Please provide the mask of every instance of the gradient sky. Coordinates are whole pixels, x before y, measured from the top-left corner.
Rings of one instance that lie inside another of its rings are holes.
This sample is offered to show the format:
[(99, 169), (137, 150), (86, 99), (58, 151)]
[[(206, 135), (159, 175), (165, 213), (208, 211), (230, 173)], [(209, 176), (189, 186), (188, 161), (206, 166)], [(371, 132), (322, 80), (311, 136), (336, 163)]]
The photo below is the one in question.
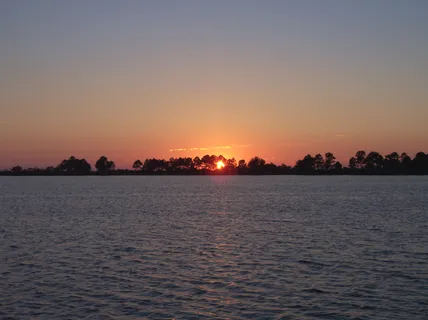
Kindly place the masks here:
[[(359, 149), (384, 153), (428, 151), (428, 1), (395, 0), (323, 1), (312, 0), (176, 1), (87, 1), (1, 0), (0, 5), (0, 167), (7, 168), (13, 165), (34, 166), (55, 165), (71, 155), (87, 158), (93, 164), (100, 155), (106, 155), (122, 167), (130, 167), (136, 158), (158, 157), (163, 158), (216, 154), (239, 159), (259, 155), (272, 162), (292, 164), (304, 154), (331, 151), (344, 162)], [(190, 148), (208, 148), (204, 150), (187, 150)]]

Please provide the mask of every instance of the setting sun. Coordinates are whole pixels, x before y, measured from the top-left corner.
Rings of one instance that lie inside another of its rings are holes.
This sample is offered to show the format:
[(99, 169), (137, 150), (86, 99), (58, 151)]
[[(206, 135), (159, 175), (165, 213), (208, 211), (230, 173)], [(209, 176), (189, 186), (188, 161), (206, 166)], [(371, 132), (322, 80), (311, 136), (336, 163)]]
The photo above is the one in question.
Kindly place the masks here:
[(216, 165), (217, 165), (217, 169), (219, 169), (219, 170), (223, 168), (224, 166), (225, 168), (225, 163), (224, 165), (223, 161), (218, 161)]

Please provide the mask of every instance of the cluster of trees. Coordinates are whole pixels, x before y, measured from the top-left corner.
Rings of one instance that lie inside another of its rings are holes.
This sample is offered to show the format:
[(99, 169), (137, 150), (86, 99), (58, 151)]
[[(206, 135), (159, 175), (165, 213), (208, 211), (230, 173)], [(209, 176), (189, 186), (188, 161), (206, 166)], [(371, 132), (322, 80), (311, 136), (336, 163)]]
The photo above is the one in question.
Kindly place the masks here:
[(396, 151), (383, 157), (379, 152), (371, 152), (367, 154), (365, 151), (359, 151), (350, 159), (347, 172), (354, 172), (368, 174), (428, 174), (428, 154), (419, 151), (413, 159), (405, 153), (398, 154)]
[[(327, 174), (331, 175), (336, 174), (428, 174), (428, 155), (423, 152), (418, 152), (413, 159), (405, 153), (400, 154), (396, 152), (383, 156), (377, 152), (358, 151), (354, 156), (350, 158), (347, 168), (338, 162), (333, 154), (329, 152), (324, 155), (318, 154), (313, 156), (309, 154), (302, 159), (297, 161), (293, 168), (284, 164), (278, 166), (272, 163), (268, 163), (260, 157), (253, 157), (248, 163), (244, 160), (227, 159), (222, 156), (206, 155), (201, 158), (197, 157), (193, 158), (172, 158), (168, 160), (151, 158), (144, 161), (136, 160), (133, 164), (133, 170), (116, 169), (115, 163), (104, 156), (100, 157), (95, 165), (96, 171), (92, 171), (91, 165), (86, 160), (72, 157), (63, 161), (55, 167), (49, 167), (44, 169), (34, 168), (23, 169), (21, 166), (17, 166), (7, 171), (0, 172), (2, 174), (29, 175), (81, 175), (98, 174), (102, 175), (117, 174), (299, 174), (318, 175)], [(220, 161), (222, 168), (217, 168)]]
[[(134, 170), (140, 173), (155, 174), (278, 174), (291, 172), (291, 167), (285, 166), (286, 165), (277, 166), (272, 163), (268, 163), (263, 159), (259, 157), (252, 158), (247, 164), (245, 160), (237, 161), (235, 158), (227, 159), (221, 155), (220, 156), (212, 155), (206, 155), (201, 158), (200, 157), (190, 158), (170, 158), (169, 160), (157, 159), (147, 159), (143, 162), (139, 160), (136, 160), (133, 165)], [(219, 161), (222, 165), (221, 170), (218, 166)]]
[(367, 175), (380, 174), (390, 175), (399, 174), (428, 174), (428, 155), (423, 152), (418, 152), (413, 159), (405, 153), (400, 154), (394, 152), (384, 156), (377, 152), (371, 152), (359, 151), (349, 159), (348, 167), (343, 167), (341, 163), (336, 161), (336, 159), (332, 153), (326, 153), (324, 157), (318, 154), (313, 157), (310, 155), (305, 156), (304, 159), (297, 161), (296, 166), (293, 168), (296, 173), (315, 174), (369, 174)]
[[(20, 175), (84, 175), (88, 175), (93, 174), (92, 168), (86, 159), (79, 159), (72, 156), (68, 159), (66, 159), (56, 166), (57, 167), (50, 166), (44, 169), (40, 168), (30, 168), (24, 169), (20, 166), (16, 166), (12, 168), (9, 172), (13, 174)], [(106, 156), (101, 156), (97, 161), (95, 165), (96, 173), (105, 175), (114, 172), (116, 167), (114, 162), (108, 160)]]

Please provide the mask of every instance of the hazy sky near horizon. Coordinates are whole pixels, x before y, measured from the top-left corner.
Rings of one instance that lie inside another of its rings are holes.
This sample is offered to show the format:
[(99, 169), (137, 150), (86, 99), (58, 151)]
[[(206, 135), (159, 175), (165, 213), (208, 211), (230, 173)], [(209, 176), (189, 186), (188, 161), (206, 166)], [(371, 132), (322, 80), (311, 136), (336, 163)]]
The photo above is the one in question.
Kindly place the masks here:
[(247, 159), (257, 154), (276, 163), (292, 164), (306, 154), (330, 151), (343, 161), (360, 149), (385, 153), (393, 151), (413, 153), (428, 150), (428, 1), (368, 0), (222, 1), (164, 0), (142, 1), (46, 1), (2, 0), (0, 4), (0, 168), (18, 164), (28, 166), (56, 164), (72, 155), (93, 161), (105, 154), (121, 167), (129, 167), (136, 158), (158, 157), (201, 156), (208, 153)]

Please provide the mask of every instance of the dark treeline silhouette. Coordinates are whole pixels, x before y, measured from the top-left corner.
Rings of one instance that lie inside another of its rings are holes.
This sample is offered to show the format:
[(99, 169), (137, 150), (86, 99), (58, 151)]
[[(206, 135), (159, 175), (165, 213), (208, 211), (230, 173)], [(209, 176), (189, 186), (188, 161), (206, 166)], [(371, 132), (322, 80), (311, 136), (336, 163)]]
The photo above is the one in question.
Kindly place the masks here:
[(18, 165), (8, 170), (0, 172), (3, 175), (212, 175), (219, 174), (242, 175), (284, 175), (291, 174), (314, 175), (338, 175), (342, 174), (351, 175), (428, 175), (428, 155), (423, 152), (418, 152), (413, 159), (405, 153), (400, 154), (396, 152), (383, 156), (377, 152), (358, 151), (353, 157), (349, 159), (348, 166), (344, 166), (336, 160), (335, 156), (329, 152), (324, 155), (318, 154), (313, 156), (309, 154), (299, 161), (292, 167), (283, 164), (278, 166), (272, 163), (268, 163), (260, 157), (254, 157), (247, 162), (245, 160), (227, 159), (223, 156), (207, 155), (201, 157), (172, 158), (168, 160), (151, 158), (143, 161), (137, 159), (132, 166), (133, 170), (123, 169), (116, 169), (115, 163), (104, 156), (100, 157), (95, 164), (95, 172), (86, 160), (73, 157), (64, 160), (55, 167), (51, 166), (43, 169), (39, 168), (30, 168), (24, 169)]

